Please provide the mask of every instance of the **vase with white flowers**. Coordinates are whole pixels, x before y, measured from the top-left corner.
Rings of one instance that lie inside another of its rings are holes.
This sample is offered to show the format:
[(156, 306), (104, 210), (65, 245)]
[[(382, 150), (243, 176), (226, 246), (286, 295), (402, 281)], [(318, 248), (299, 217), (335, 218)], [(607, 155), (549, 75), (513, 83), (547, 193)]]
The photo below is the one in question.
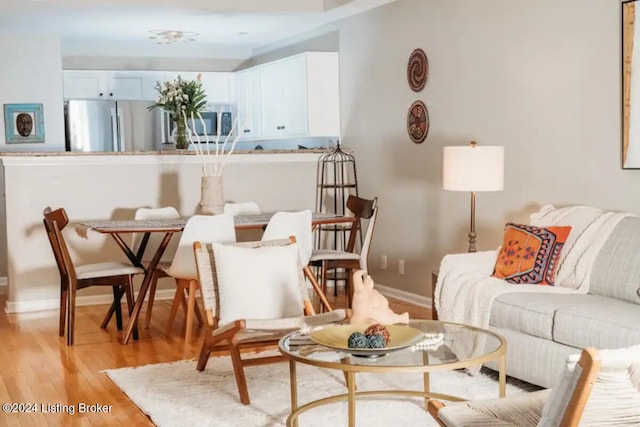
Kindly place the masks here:
[(184, 79), (179, 75), (174, 80), (156, 83), (156, 89), (158, 93), (158, 98), (156, 102), (148, 108), (150, 110), (161, 109), (170, 113), (171, 118), (175, 123), (175, 143), (177, 149), (186, 149), (190, 146), (187, 134), (188, 128), (187, 123), (188, 119), (205, 111), (207, 102), (207, 97), (201, 83), (199, 74), (195, 80), (190, 80)]
[[(233, 153), (240, 136), (236, 129), (238, 122), (237, 116), (226, 138), (221, 142), (221, 114), (217, 114), (217, 122), (215, 140), (210, 141), (206, 125), (201, 113), (206, 110), (206, 95), (202, 87), (199, 74), (196, 80), (183, 80), (179, 75), (175, 80), (157, 84), (156, 88), (159, 93), (159, 99), (149, 109), (160, 108), (171, 113), (178, 130), (178, 136), (176, 142), (176, 148), (187, 148), (193, 143), (194, 151), (201, 161), (201, 200), (200, 204), (202, 212), (206, 214), (214, 214), (223, 213), (224, 204), (223, 187), (223, 172), (229, 156)], [(196, 129), (196, 119), (200, 124), (201, 132), (195, 133), (188, 129)], [(211, 150), (210, 143), (214, 146)]]

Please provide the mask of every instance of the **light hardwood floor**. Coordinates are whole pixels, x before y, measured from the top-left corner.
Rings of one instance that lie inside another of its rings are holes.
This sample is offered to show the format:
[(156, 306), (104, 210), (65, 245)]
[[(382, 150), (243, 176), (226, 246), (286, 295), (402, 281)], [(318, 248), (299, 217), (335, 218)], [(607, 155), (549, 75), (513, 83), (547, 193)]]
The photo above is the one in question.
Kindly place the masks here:
[[(0, 411), (0, 426), (107, 426), (118, 425), (153, 426), (149, 420), (109, 379), (101, 370), (175, 361), (194, 358), (198, 352), (204, 328), (195, 329), (194, 335), (200, 335), (189, 343), (185, 343), (183, 338), (184, 316), (180, 317), (169, 335), (164, 330), (170, 307), (170, 301), (157, 301), (154, 307), (152, 322), (149, 329), (141, 329), (139, 342), (133, 341), (126, 345), (119, 344), (120, 335), (113, 320), (105, 331), (99, 327), (107, 306), (90, 306), (77, 308), (75, 343), (73, 347), (66, 347), (65, 337), (58, 337), (58, 319), (57, 310), (37, 313), (8, 315), (0, 310), (0, 403), (25, 403), (37, 407), (37, 412), (16, 414)], [(390, 300), (390, 307), (397, 312), (409, 311), (411, 318), (430, 318), (430, 310), (399, 301)], [(90, 405), (111, 405), (110, 413), (78, 413), (79, 403)], [(75, 415), (55, 411), (57, 405), (71, 405), (75, 410)], [(330, 295), (331, 305), (342, 306), (346, 302), (342, 291), (337, 299)], [(4, 307), (6, 296), (0, 296), (0, 307)]]

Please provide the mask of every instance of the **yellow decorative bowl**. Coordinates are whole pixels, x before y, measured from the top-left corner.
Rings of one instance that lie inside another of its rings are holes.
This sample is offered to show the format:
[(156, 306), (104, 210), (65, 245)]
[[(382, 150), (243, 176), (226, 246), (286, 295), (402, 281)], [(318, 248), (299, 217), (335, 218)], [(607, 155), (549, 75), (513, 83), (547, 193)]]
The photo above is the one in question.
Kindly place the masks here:
[(372, 357), (384, 355), (391, 352), (400, 350), (411, 346), (425, 339), (425, 333), (415, 328), (405, 325), (396, 324), (392, 325), (385, 325), (389, 332), (390, 338), (389, 344), (383, 348), (348, 348), (348, 339), (351, 334), (355, 332), (363, 333), (367, 326), (361, 325), (346, 325), (333, 325), (322, 327), (311, 332), (310, 337), (315, 343), (331, 348), (349, 353), (358, 356), (367, 356)]

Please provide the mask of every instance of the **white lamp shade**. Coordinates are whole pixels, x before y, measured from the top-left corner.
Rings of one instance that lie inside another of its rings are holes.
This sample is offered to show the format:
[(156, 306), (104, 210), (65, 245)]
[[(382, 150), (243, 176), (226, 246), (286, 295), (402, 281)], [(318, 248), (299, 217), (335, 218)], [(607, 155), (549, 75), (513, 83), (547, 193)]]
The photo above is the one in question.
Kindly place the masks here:
[(499, 191), (503, 190), (504, 174), (504, 146), (475, 146), (453, 146), (443, 147), (443, 186), (444, 190), (477, 192), (486, 191)]

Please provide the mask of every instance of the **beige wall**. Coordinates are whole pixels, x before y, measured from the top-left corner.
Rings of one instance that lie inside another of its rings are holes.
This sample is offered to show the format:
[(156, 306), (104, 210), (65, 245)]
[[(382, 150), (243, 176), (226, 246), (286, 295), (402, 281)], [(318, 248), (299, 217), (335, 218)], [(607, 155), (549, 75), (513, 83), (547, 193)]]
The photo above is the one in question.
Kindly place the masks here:
[[(430, 289), (430, 274), (446, 253), (466, 251), (469, 216), (469, 194), (442, 191), (442, 146), (463, 145), (474, 139), (481, 144), (505, 146), (505, 191), (477, 195), (477, 226), (479, 251), (498, 247), (505, 221), (528, 221), (527, 215), (542, 204), (585, 204), (640, 213), (640, 200), (635, 193), (640, 184), (640, 171), (620, 169), (620, 129), (619, 2), (598, 0), (399, 0), (389, 5), (340, 23), (342, 136), (344, 144), (356, 151), (361, 195), (379, 195), (381, 207), (370, 259), (371, 271), (377, 282), (427, 296)], [(405, 127), (407, 109), (415, 99), (422, 99), (429, 108), (431, 123), (429, 137), (419, 146), (409, 140)], [(429, 83), (421, 93), (412, 93), (406, 82), (406, 66), (409, 53), (418, 46), (427, 52), (430, 63)], [(406, 276), (397, 275), (397, 259), (406, 259)], [(389, 256), (389, 271), (379, 270), (381, 253)]]
[[(64, 207), (72, 223), (88, 219), (131, 219), (138, 207), (175, 206), (184, 217), (197, 213), (200, 196), (201, 164), (196, 156), (176, 155), (160, 155), (78, 156), (30, 156), (1, 157), (5, 180), (7, 233), (0, 232), (0, 243), (7, 241), (6, 259), (0, 260), (0, 275), (8, 275), (8, 311), (27, 311), (57, 308), (59, 295), (59, 279), (53, 255), (42, 224), (42, 211), (47, 205), (53, 208)], [(315, 205), (316, 167), (319, 153), (291, 154), (232, 155), (224, 169), (224, 196), (227, 201), (256, 201), (264, 211), (313, 209)], [(85, 239), (74, 232), (76, 227), (72, 224), (63, 231), (74, 260), (80, 264), (118, 260), (126, 261), (126, 257), (109, 236), (90, 231)], [(106, 294), (104, 290), (91, 289), (81, 295)], [(166, 285), (175, 290), (175, 285), (167, 281)]]
[(3, 117), (4, 113), (0, 111), (0, 152), (15, 151), (64, 151), (64, 129), (62, 95), (62, 83), (60, 43), (57, 38), (49, 36), (34, 36), (17, 35), (0, 37), (0, 107), (4, 104), (25, 103), (43, 103), (43, 108), (45, 139), (45, 143), (15, 144), (5, 144), (5, 125)]

